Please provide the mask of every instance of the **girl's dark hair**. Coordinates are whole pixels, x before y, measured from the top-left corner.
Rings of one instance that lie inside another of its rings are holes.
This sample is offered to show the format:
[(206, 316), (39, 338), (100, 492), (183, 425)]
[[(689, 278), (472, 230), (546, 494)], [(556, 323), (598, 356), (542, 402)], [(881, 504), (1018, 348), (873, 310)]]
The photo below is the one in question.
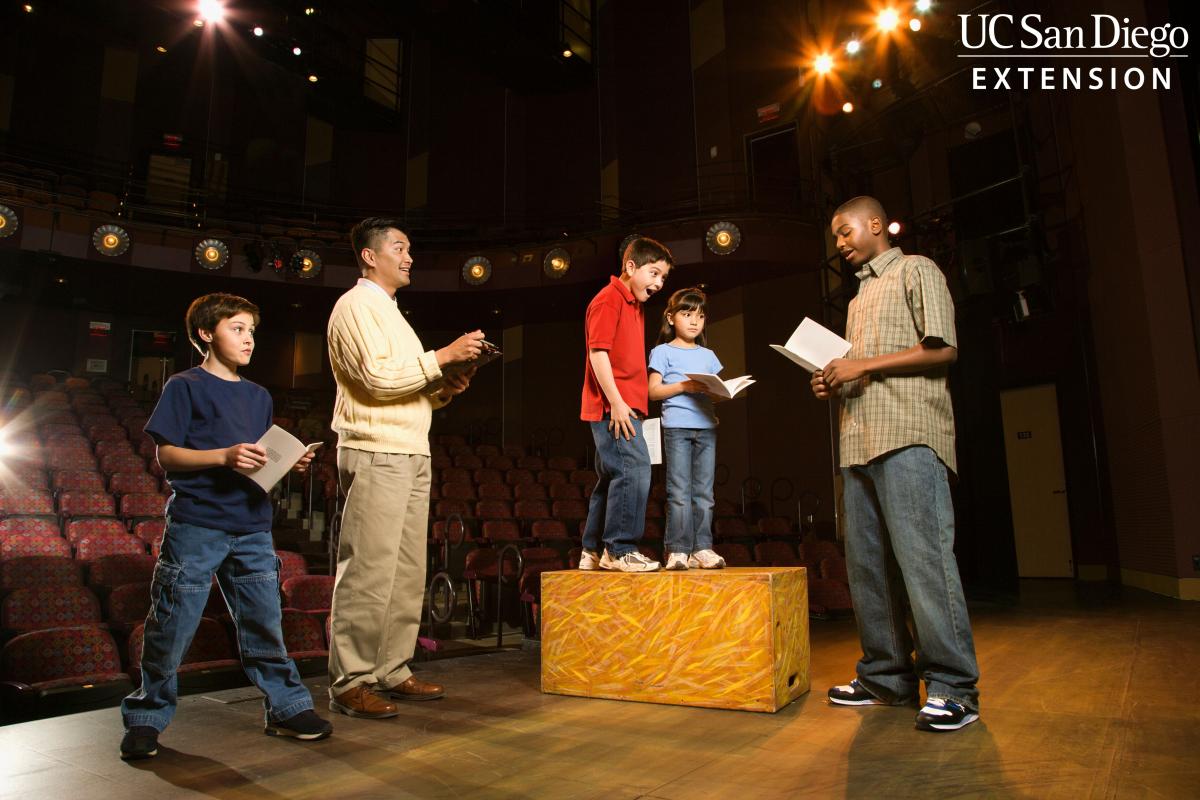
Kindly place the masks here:
[[(707, 316), (707, 296), (703, 290), (703, 286), (696, 286), (678, 290), (671, 295), (663, 313), (662, 324), (657, 343), (662, 344), (672, 341), (676, 335), (673, 325), (669, 322), (669, 317), (677, 313), (698, 310)], [(706, 332), (702, 330), (695, 342), (701, 346), (707, 346)]]

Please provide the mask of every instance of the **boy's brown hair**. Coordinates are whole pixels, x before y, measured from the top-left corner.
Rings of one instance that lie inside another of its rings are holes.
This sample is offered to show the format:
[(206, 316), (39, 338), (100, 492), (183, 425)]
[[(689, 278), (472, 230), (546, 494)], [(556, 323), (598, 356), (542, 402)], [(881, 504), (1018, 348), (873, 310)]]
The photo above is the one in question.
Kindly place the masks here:
[(619, 267), (618, 274), (623, 274), (626, 262), (632, 260), (637, 268), (654, 262), (663, 261), (670, 267), (674, 266), (673, 256), (667, 247), (654, 239), (639, 236), (629, 243), (623, 253)]
[(244, 298), (236, 295), (218, 292), (209, 294), (196, 298), (187, 309), (185, 320), (189, 339), (195, 348), (203, 355), (207, 355), (208, 344), (199, 335), (200, 330), (214, 331), (221, 320), (227, 319), (240, 313), (250, 313), (256, 328), (260, 321), (259, 309), (255, 304)]

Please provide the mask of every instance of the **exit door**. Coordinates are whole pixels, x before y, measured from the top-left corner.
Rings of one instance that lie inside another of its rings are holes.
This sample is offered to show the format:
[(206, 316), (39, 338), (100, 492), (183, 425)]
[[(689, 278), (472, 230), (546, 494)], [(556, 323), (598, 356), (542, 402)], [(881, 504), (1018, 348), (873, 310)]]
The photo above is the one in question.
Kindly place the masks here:
[(1053, 384), (1001, 391), (1001, 402), (1012, 513), (1019, 577), (1074, 577), (1074, 571), (1056, 389)]

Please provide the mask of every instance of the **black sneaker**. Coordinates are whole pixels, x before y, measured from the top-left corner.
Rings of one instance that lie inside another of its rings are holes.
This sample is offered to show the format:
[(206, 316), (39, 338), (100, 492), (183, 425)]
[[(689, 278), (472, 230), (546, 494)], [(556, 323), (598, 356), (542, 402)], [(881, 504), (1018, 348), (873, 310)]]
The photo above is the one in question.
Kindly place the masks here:
[(308, 741), (320, 740), (330, 736), (333, 730), (332, 724), (318, 716), (311, 708), (298, 713), (287, 719), (279, 722), (267, 722), (264, 729), (265, 735), (290, 737)]
[(915, 727), (920, 730), (937, 732), (958, 730), (978, 720), (979, 714), (954, 701), (937, 698), (933, 698), (928, 700), (916, 717)]
[(158, 751), (158, 744), (157, 739), (160, 732), (151, 726), (132, 726), (126, 730), (120, 745), (121, 760), (137, 760), (150, 758), (156, 755)]
[(828, 698), (833, 704), (852, 706), (868, 706), (872, 705), (891, 706), (897, 706), (906, 705), (914, 701), (910, 700), (891, 702), (880, 699), (867, 690), (856, 677), (849, 685), (836, 686), (828, 690)]

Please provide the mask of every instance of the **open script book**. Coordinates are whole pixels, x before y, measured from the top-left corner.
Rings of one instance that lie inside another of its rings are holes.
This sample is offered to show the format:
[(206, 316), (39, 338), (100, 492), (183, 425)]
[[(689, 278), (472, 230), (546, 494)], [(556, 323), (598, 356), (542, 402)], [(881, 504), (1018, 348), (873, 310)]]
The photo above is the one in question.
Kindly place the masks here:
[(266, 451), (267, 463), (255, 469), (236, 469), (236, 471), (248, 477), (262, 488), (268, 494), (282, 478), (306, 453), (311, 452), (322, 446), (323, 442), (306, 445), (282, 428), (274, 425), (255, 443)]
[(723, 381), (717, 375), (704, 373), (685, 373), (687, 378), (702, 384), (708, 392), (721, 397), (732, 398), (755, 382), (749, 375)]
[(811, 319), (806, 317), (793, 333), (786, 344), (782, 346), (773, 344), (770, 347), (810, 372), (821, 370), (833, 359), (844, 357), (852, 347), (851, 343)]

